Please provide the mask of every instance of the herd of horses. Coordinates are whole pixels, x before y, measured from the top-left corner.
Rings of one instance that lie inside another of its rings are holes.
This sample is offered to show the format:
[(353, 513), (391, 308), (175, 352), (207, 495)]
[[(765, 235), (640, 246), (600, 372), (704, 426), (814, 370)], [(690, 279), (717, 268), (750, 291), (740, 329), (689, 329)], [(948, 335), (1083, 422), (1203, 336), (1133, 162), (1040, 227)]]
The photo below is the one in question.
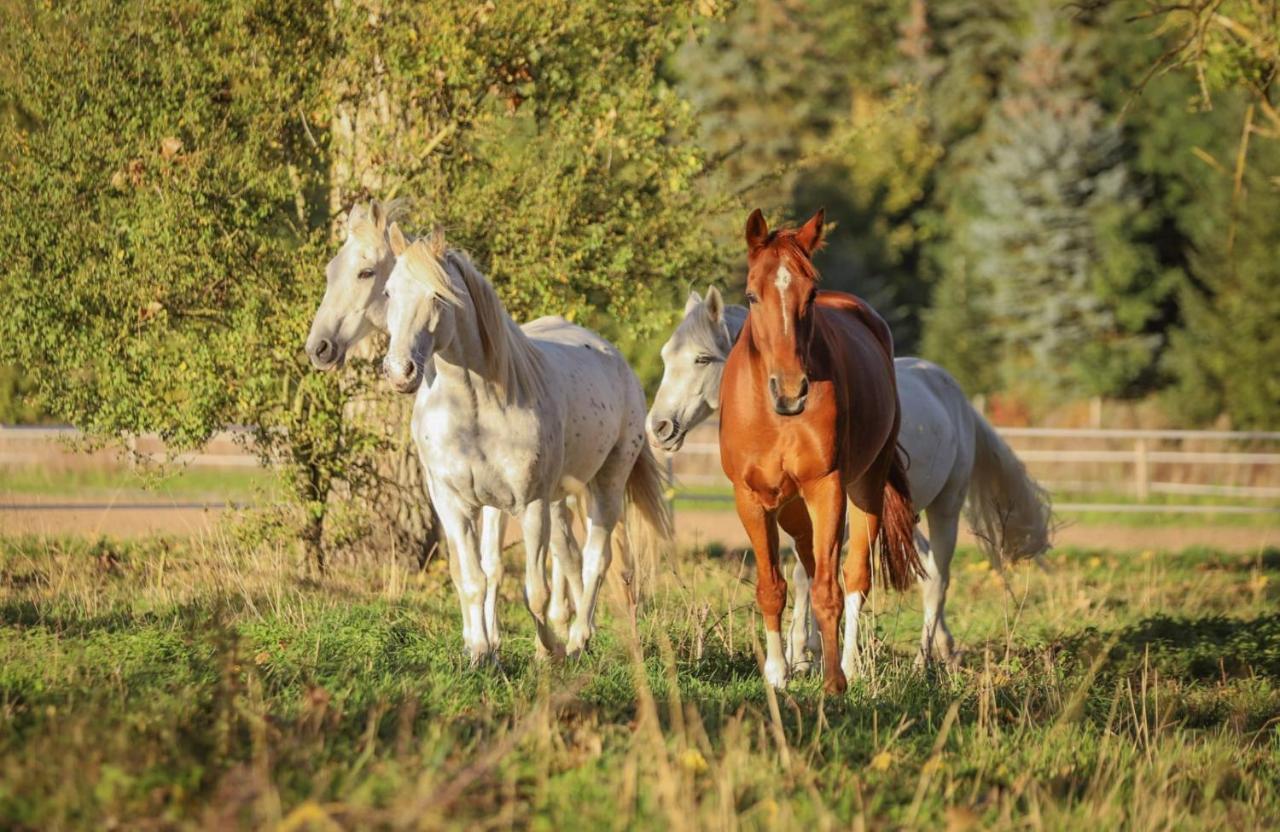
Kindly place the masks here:
[[(839, 694), (859, 667), (858, 625), (877, 561), (882, 582), (900, 591), (919, 583), (924, 607), (920, 660), (951, 660), (955, 646), (945, 620), (946, 592), (962, 511), (995, 564), (1041, 554), (1050, 544), (1051, 512), (1047, 496), (944, 369), (921, 359), (895, 358), (891, 333), (881, 316), (855, 295), (820, 290), (812, 258), (822, 240), (822, 211), (798, 228), (770, 229), (758, 209), (746, 221), (748, 308), (726, 305), (716, 289), (689, 295), (682, 321), (662, 349), (664, 375), (650, 412), (637, 376), (616, 348), (597, 334), (557, 316), (518, 325), (510, 318), (493, 287), (463, 252), (448, 246), (441, 231), (410, 240), (397, 224), (398, 205), (371, 201), (350, 211), (343, 245), (326, 268), (327, 287), (305, 346), (311, 361), (321, 371), (340, 367), (356, 343), (377, 330), (390, 336), (383, 368), (394, 389), (415, 396), (411, 428), (433, 505), (447, 540), (466, 646), (474, 663), (496, 657), (500, 642), (497, 596), (503, 570), (501, 551), (508, 517), (519, 518), (525, 550), (524, 598), (536, 628), (538, 656), (584, 652), (593, 638), (599, 591), (617, 549), (624, 587), (633, 587), (636, 556), (653, 556), (674, 535), (664, 476), (652, 449), (677, 453), (691, 428), (718, 412), (722, 466), (733, 485), (735, 506), (755, 552), (757, 601), (766, 627), (765, 678), (776, 687), (821, 658), (825, 691)], [(780, 562), (779, 528), (793, 539), (795, 609), (785, 645), (781, 627), (788, 586)], [(581, 549), (574, 533), (571, 500), (586, 507), (586, 538)], [(919, 511), (927, 518), (928, 536), (917, 529)]]

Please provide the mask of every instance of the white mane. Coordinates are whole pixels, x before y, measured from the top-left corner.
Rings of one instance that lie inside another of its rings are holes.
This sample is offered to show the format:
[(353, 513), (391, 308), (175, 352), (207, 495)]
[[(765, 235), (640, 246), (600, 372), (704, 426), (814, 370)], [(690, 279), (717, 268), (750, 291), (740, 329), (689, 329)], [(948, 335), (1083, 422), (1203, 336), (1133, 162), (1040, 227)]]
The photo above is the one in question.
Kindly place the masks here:
[(453, 248), (445, 249), (443, 235), (435, 232), (412, 244), (404, 253), (410, 274), (423, 281), (436, 296), (460, 309), (464, 308), (459, 292), (466, 292), (474, 311), (474, 324), (482, 346), (486, 377), (507, 395), (508, 402), (527, 404), (534, 402), (546, 392), (545, 368), (542, 355), (509, 315), (492, 285), (479, 271), (464, 252)]

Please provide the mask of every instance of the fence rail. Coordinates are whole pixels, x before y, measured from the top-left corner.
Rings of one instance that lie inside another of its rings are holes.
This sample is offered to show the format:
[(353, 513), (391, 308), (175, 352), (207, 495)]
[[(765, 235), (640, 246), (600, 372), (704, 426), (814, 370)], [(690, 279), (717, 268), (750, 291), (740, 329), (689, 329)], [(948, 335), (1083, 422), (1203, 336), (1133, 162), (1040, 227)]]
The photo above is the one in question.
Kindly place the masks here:
[[(1267, 514), (1280, 512), (1280, 431), (1167, 430), (1021, 427), (997, 429), (1035, 476), (1051, 492), (1068, 498), (1057, 502), (1059, 509), (1074, 511)], [(669, 467), (679, 487), (729, 487), (719, 468), (715, 425), (698, 427)], [(1213, 504), (1177, 504), (1151, 500), (1153, 495), (1213, 498)], [(1089, 494), (1130, 496), (1134, 502), (1079, 501)], [(724, 502), (725, 494), (682, 493), (682, 499)]]
[[(1223, 431), (1021, 427), (997, 429), (1040, 482), (1061, 498), (1057, 507), (1070, 511), (1203, 513), (1241, 514), (1280, 513), (1280, 431)], [(62, 426), (0, 427), (0, 467), (35, 466), (59, 459), (67, 465), (95, 459), (101, 464), (146, 460), (198, 467), (243, 468), (262, 464), (249, 443), (250, 430), (235, 427), (219, 433), (198, 453), (170, 454), (158, 436), (140, 436), (87, 457), (72, 450), (83, 435), (74, 428)], [(700, 425), (669, 465), (678, 487), (729, 487), (720, 469), (716, 425)], [(1212, 498), (1213, 504), (1173, 504), (1151, 500), (1153, 495)], [(726, 494), (683, 492), (681, 499), (724, 502)], [(1105, 496), (1122, 493), (1132, 498), (1130, 502), (1105, 501)], [(1092, 493), (1104, 496), (1097, 503), (1078, 499)]]

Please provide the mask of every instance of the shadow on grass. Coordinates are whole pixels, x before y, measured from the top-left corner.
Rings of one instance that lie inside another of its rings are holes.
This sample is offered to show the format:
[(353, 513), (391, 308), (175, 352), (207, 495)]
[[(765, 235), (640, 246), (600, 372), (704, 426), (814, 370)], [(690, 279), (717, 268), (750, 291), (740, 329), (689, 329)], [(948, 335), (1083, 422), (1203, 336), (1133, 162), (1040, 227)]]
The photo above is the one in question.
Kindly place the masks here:
[(1257, 676), (1280, 681), (1280, 612), (1247, 619), (1233, 618), (1219, 615), (1195, 618), (1161, 615), (1150, 617), (1117, 631), (1103, 633), (1091, 628), (1062, 642), (1062, 654), (1075, 657), (1087, 665), (1107, 646), (1111, 671), (1131, 674), (1142, 670), (1145, 661), (1165, 675), (1191, 680), (1208, 681)]

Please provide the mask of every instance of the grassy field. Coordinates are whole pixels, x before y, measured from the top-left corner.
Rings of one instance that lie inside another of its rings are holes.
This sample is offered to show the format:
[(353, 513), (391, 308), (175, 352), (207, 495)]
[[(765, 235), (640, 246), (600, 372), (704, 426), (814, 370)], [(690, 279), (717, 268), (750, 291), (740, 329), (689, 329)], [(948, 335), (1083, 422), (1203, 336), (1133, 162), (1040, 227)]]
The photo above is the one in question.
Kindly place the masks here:
[(219, 540), (97, 544), (10, 539), (0, 542), (0, 827), (18, 829), (235, 827), (296, 829), (484, 827), (583, 828), (1082, 828), (1277, 828), (1280, 824), (1280, 551), (1230, 558), (1211, 551), (1155, 552), (1070, 551), (1052, 554), (1045, 570), (1021, 567), (1002, 579), (971, 551), (960, 554), (953, 579), (951, 625), (965, 652), (957, 668), (926, 673), (912, 667), (920, 606), (917, 597), (875, 596), (874, 666), (840, 699), (823, 698), (817, 677), (799, 677), (776, 699), (760, 683), (751, 566), (741, 555), (683, 552), (650, 577), (635, 635), (613, 607), (589, 658), (557, 665), (536, 662), (515, 576), (507, 577), (501, 666), (469, 671), (462, 652), (455, 604), (442, 563), (419, 575), (384, 566), (339, 566), (319, 585), (299, 579), (292, 554)]

